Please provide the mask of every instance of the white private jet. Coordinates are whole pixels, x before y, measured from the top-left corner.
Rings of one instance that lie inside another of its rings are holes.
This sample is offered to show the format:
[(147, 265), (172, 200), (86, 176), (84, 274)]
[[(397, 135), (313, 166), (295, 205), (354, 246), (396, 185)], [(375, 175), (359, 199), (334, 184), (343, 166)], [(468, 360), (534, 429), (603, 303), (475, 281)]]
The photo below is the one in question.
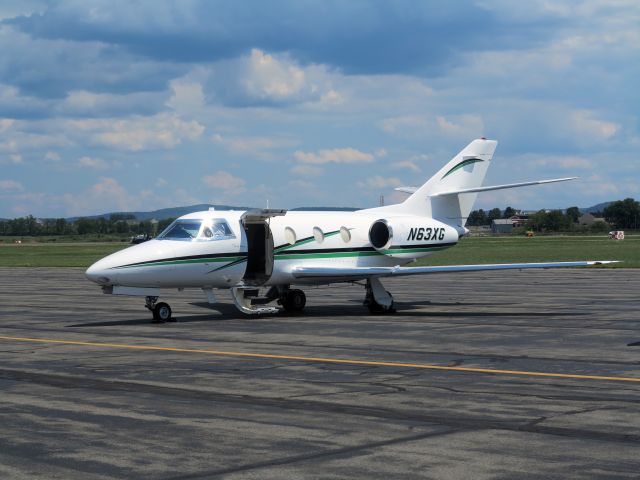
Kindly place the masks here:
[[(230, 289), (235, 304), (240, 311), (249, 314), (302, 311), (307, 301), (304, 292), (290, 286), (364, 281), (366, 293), (364, 303), (372, 313), (394, 312), (393, 296), (382, 286), (380, 278), (391, 276), (488, 270), (585, 266), (610, 262), (602, 261), (403, 267), (417, 259), (454, 246), (468, 231), (464, 225), (479, 192), (570, 180), (576, 177), (481, 187), (498, 142), (481, 138), (473, 141), (421, 187), (403, 187), (399, 189), (411, 195), (400, 204), (349, 212), (290, 211), (269, 209), (241, 211), (202, 211), (180, 217), (154, 239), (112, 254), (92, 265), (85, 274), (108, 294), (144, 296), (155, 321), (170, 321), (172, 313), (168, 303), (158, 301), (161, 289), (202, 288), (210, 304), (216, 301), (213, 289)], [(267, 305), (275, 301), (279, 307)], [(267, 291), (261, 297), (260, 289)]]

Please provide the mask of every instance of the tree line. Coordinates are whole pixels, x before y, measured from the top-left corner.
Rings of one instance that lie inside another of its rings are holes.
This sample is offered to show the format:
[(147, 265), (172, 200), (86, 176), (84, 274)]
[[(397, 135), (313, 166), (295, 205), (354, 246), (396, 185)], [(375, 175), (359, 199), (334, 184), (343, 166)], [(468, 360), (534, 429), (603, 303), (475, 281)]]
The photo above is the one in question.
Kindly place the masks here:
[[(7, 220), (0, 220), (0, 236), (41, 236), (82, 235), (94, 234), (99, 235), (147, 235), (152, 237), (163, 231), (175, 218), (163, 219), (156, 223), (149, 221), (137, 221), (133, 214), (111, 214), (108, 219), (104, 217), (90, 218), (83, 217), (71, 222), (63, 218), (51, 219), (38, 219), (32, 216), (23, 217)], [(602, 215), (608, 223), (598, 222), (588, 228), (592, 231), (604, 231), (611, 228), (640, 230), (640, 203), (632, 198), (627, 198), (612, 203), (603, 210)], [(568, 231), (577, 229), (576, 225), (581, 214), (579, 208), (574, 206), (564, 210), (539, 211), (529, 215), (524, 228), (536, 231)], [(471, 211), (466, 226), (489, 226), (494, 219), (509, 218), (518, 214), (517, 210), (509, 206), (503, 210), (497, 207), (487, 211), (480, 209)]]
[[(605, 231), (612, 227), (620, 230), (629, 229), (636, 230), (640, 228), (640, 203), (632, 198), (628, 198), (613, 202), (595, 216), (601, 215), (606, 222), (597, 222), (587, 228), (593, 231)], [(541, 210), (529, 215), (524, 225), (526, 229), (537, 231), (567, 231), (576, 230), (578, 221), (581, 214), (579, 207), (574, 206), (564, 210)], [(508, 207), (504, 210), (496, 208), (486, 211), (482, 209), (471, 211), (466, 226), (489, 226), (494, 219), (509, 218), (518, 214), (518, 210)]]
[(95, 218), (82, 217), (72, 222), (63, 218), (51, 219), (37, 219), (31, 215), (24, 217), (0, 221), (0, 236), (50, 236), (73, 235), (119, 235), (123, 236), (132, 235), (144, 235), (155, 236), (170, 224), (174, 219), (165, 219), (156, 223), (148, 220), (144, 221), (137, 221), (134, 215), (128, 214), (113, 214), (108, 218), (101, 217)]

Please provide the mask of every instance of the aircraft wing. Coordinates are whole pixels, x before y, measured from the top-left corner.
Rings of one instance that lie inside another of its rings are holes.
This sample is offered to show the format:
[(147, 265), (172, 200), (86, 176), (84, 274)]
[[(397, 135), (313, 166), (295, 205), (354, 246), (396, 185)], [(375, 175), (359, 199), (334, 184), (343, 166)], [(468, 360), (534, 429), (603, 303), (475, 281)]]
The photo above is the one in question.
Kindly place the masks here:
[(569, 262), (514, 263), (508, 264), (453, 265), (445, 266), (410, 267), (334, 267), (295, 267), (292, 271), (293, 277), (301, 279), (324, 278), (344, 279), (346, 281), (353, 279), (360, 279), (372, 277), (397, 276), (439, 273), (498, 270), (544, 268), (579, 267), (617, 263), (617, 261), (573, 261)]

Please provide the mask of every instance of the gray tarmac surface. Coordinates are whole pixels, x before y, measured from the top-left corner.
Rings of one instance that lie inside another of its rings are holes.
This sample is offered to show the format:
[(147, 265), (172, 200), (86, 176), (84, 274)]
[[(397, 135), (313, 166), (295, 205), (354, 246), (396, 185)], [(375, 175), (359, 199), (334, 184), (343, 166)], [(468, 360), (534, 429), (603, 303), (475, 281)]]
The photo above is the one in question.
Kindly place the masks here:
[[(383, 282), (396, 298), (398, 313), (387, 316), (369, 316), (360, 304), (365, 291), (359, 286), (333, 286), (307, 289), (308, 306), (303, 316), (245, 317), (236, 312), (229, 297), (221, 292), (221, 306), (209, 307), (200, 291), (175, 292), (163, 299), (171, 304), (178, 322), (152, 324), (140, 298), (107, 296), (83, 278), (82, 269), (0, 268), (0, 437), (0, 478), (66, 479), (117, 478), (189, 479), (375, 478), (386, 479), (435, 478), (459, 479), (640, 478), (640, 383), (627, 380), (640, 377), (640, 270), (572, 270), (471, 273), (395, 279)], [(494, 372), (422, 369), (410, 366), (384, 366), (377, 362), (480, 368)], [(260, 357), (255, 354), (365, 361), (369, 364), (335, 363), (323, 360)], [(127, 346), (162, 347), (174, 350), (131, 349)], [(47, 340), (84, 343), (52, 343)]]

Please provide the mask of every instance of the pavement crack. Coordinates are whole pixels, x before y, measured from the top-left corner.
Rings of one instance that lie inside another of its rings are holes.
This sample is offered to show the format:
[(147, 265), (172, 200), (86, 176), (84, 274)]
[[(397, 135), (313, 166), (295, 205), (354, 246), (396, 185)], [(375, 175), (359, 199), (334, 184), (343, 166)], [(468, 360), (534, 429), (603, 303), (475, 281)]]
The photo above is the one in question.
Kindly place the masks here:
[(213, 478), (226, 475), (268, 468), (276, 466), (290, 465), (307, 461), (346, 457), (355, 457), (369, 454), (371, 450), (388, 446), (416, 441), (434, 437), (448, 435), (463, 430), (459, 428), (448, 428), (434, 432), (429, 432), (374, 442), (328, 450), (307, 454), (285, 457), (222, 469), (177, 476), (167, 477), (163, 480), (194, 480), (202, 478)]

